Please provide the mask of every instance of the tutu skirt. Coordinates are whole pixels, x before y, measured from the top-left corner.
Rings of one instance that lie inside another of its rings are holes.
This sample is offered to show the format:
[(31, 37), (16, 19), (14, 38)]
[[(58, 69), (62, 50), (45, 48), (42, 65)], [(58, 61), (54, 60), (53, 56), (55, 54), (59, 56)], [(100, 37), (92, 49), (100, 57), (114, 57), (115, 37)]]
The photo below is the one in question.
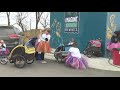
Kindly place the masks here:
[(86, 69), (88, 66), (88, 64), (85, 58), (83, 57), (79, 58), (71, 56), (71, 54), (69, 54), (65, 59), (65, 64), (68, 66), (70, 66), (76, 69)]
[(49, 42), (45, 41), (41, 41), (37, 44), (36, 49), (36, 51), (39, 52), (50, 53), (51, 52), (51, 48)]

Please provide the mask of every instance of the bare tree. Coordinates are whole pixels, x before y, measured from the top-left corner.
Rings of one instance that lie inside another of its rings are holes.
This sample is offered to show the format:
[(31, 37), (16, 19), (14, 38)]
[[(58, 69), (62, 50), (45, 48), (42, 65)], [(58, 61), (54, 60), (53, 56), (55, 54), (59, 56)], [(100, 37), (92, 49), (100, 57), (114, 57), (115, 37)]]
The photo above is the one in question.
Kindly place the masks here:
[(44, 14), (41, 16), (40, 23), (44, 29), (50, 24), (49, 22), (48, 15), (49, 17), (49, 13), (45, 14), (44, 16)]
[(27, 12), (17, 12), (16, 19), (17, 24), (20, 26), (23, 32), (26, 31), (26, 26), (23, 22), (23, 20), (25, 20), (27, 18), (28, 14)]
[(6, 12), (8, 21), (8, 26), (10, 26), (10, 12)]
[(38, 29), (38, 24), (43, 13), (44, 12), (36, 12), (36, 29)]

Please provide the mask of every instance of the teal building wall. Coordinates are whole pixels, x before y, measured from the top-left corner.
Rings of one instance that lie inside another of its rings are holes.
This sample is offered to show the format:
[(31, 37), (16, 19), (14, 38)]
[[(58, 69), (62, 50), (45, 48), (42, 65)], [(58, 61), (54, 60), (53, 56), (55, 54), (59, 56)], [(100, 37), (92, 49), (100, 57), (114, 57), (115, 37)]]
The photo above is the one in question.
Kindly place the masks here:
[(114, 31), (119, 30), (120, 24), (120, 13), (118, 12), (79, 12), (78, 23), (78, 31), (80, 32), (76, 33), (72, 33), (70, 32), (66, 33), (65, 30), (66, 25), (65, 22), (65, 12), (51, 12), (50, 17), (51, 34), (51, 43), (50, 43), (52, 48), (57, 48), (60, 44), (64, 43), (68, 43), (71, 38), (74, 38), (76, 42), (77, 40), (78, 46), (79, 50), (80, 48), (81, 54), (85, 48), (89, 40), (98, 38), (102, 38), (102, 50), (103, 56), (106, 56), (106, 43), (110, 41), (110, 38), (113, 32)]

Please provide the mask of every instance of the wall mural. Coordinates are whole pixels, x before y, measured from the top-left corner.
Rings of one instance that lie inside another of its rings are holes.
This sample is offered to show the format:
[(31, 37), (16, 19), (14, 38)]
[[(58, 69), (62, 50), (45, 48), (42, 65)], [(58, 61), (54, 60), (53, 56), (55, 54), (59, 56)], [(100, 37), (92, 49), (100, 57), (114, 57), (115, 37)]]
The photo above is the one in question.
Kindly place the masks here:
[(63, 44), (63, 40), (61, 34), (60, 36), (61, 30), (61, 24), (58, 20), (57, 22), (57, 19), (54, 19), (52, 24), (51, 25), (52, 30), (51, 31), (53, 36), (52, 37), (52, 43), (55, 44)]
[(116, 30), (116, 26), (115, 19), (116, 18), (115, 14), (111, 14), (113, 15), (110, 15), (109, 20), (109, 24), (107, 26), (107, 32), (106, 37), (107, 39), (111, 39), (112, 35)]

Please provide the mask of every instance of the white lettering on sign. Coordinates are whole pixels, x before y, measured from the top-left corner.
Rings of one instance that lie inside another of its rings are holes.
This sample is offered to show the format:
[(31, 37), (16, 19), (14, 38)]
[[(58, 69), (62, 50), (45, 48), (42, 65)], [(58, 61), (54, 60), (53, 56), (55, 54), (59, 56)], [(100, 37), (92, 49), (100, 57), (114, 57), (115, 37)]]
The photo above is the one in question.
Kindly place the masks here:
[(71, 17), (65, 18), (65, 22), (77, 22), (78, 20), (78, 16), (74, 17)]

